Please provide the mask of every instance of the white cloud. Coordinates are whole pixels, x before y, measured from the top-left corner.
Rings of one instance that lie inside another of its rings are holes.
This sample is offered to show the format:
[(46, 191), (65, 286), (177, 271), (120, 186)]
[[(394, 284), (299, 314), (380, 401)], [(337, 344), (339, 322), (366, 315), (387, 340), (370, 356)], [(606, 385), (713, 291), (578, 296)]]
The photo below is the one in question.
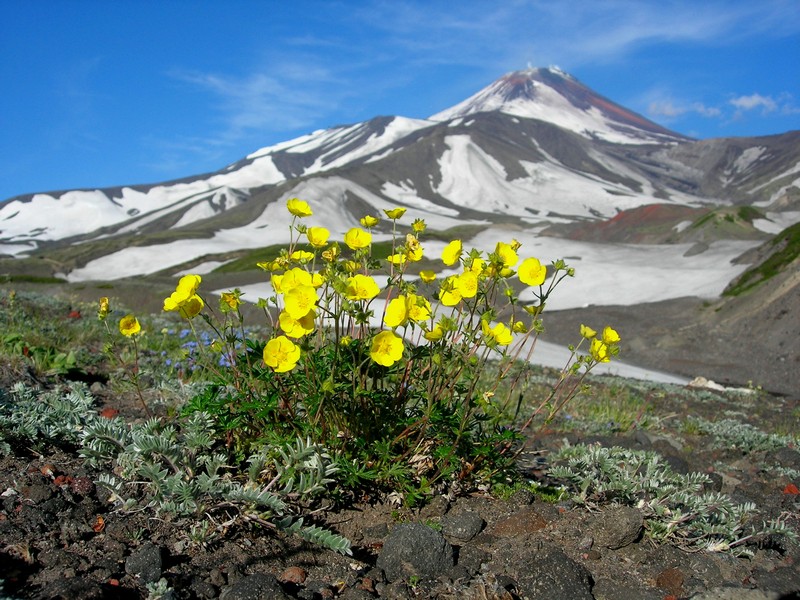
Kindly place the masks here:
[(711, 118), (721, 117), (722, 111), (716, 107), (711, 107), (699, 102), (687, 103), (677, 103), (672, 100), (657, 100), (649, 103), (647, 113), (654, 118), (662, 117), (668, 119), (673, 119), (684, 115), (688, 113), (695, 113), (701, 116)]
[(747, 96), (741, 96), (730, 100), (729, 103), (737, 109), (737, 113), (754, 109), (761, 108), (764, 114), (777, 110), (778, 106), (775, 100), (769, 96), (763, 96), (757, 93)]

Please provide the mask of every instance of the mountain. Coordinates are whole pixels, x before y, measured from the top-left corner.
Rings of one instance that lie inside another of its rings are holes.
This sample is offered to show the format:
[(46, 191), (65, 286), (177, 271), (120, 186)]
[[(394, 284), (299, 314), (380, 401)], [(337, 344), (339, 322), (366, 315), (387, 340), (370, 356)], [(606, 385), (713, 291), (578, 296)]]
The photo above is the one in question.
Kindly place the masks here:
[(584, 136), (619, 143), (666, 143), (691, 139), (660, 126), (598, 94), (568, 74), (556, 68), (512, 72), (507, 74), (463, 102), (429, 118), (436, 121), (447, 121), (479, 113), (497, 111), (524, 118), (544, 120)]
[[(474, 231), (497, 228), (531, 236), (533, 247), (542, 243), (536, 232), (586, 241), (601, 239), (588, 234), (568, 235), (558, 228), (595, 227), (651, 205), (666, 206), (675, 216), (659, 225), (677, 235), (653, 242), (714, 244), (714, 235), (693, 239), (679, 235), (687, 226), (683, 210), (701, 211), (736, 206), (755, 208), (757, 213), (749, 214), (752, 235), (734, 239), (763, 239), (798, 220), (800, 132), (764, 137), (696, 141), (662, 127), (596, 93), (562, 70), (540, 68), (509, 73), (463, 102), (423, 120), (388, 116), (322, 130), (259, 150), (219, 171), (156, 184), (30, 194), (9, 199), (0, 205), (0, 252), (10, 256), (46, 256), (54, 272), (72, 281), (118, 278), (162, 272), (168, 273), (203, 262), (219, 264), (246, 250), (287, 242), (289, 218), (282, 204), (293, 195), (311, 202), (319, 219), (339, 237), (365, 214), (404, 205), (436, 231), (472, 224)], [(745, 251), (752, 243), (726, 246), (728, 254)], [(727, 282), (716, 282), (703, 293), (717, 293)], [(685, 248), (672, 249), (663, 253), (681, 259)], [(735, 276), (726, 259), (721, 278)], [(607, 241), (648, 241), (648, 236)], [(577, 246), (570, 251), (580, 255), (590, 251)]]

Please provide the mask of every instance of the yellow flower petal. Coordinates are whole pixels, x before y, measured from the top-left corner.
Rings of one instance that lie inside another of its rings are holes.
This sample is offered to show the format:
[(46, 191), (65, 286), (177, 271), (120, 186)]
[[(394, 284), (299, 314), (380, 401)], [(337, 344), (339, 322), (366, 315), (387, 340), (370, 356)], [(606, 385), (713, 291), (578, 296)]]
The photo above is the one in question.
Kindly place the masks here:
[(330, 234), (329, 230), (323, 227), (310, 227), (306, 229), (306, 235), (309, 242), (313, 247), (318, 248), (324, 247), (327, 243)]
[(402, 358), (404, 348), (403, 339), (391, 331), (382, 331), (375, 336), (372, 343), (370, 354), (373, 361), (383, 366), (389, 367)]
[(591, 357), (598, 363), (610, 361), (609, 346), (601, 340), (595, 337), (591, 340), (590, 351)]
[(408, 311), (407, 298), (404, 296), (400, 296), (393, 299), (388, 304), (384, 318), (384, 322), (388, 327), (395, 328), (407, 324), (408, 320)]
[(611, 326), (606, 326), (602, 332), (602, 336), (603, 342), (609, 345), (618, 343), (621, 339), (617, 331), (610, 327)]
[(370, 233), (359, 228), (352, 228), (344, 235), (344, 242), (351, 250), (356, 250), (368, 247), (371, 243), (372, 237)]
[(434, 342), (441, 340), (444, 334), (444, 331), (441, 325), (437, 323), (433, 329), (422, 335), (428, 340)]
[(267, 342), (263, 352), (263, 361), (276, 372), (284, 372), (292, 370), (296, 365), (300, 358), (300, 348), (285, 336), (279, 336)]
[(428, 270), (422, 270), (419, 274), (421, 280), (426, 283), (430, 283), (436, 279), (436, 273), (432, 271)]
[(357, 274), (347, 279), (346, 284), (345, 296), (351, 300), (370, 300), (375, 297), (380, 293), (380, 288), (372, 277), (359, 274)]
[(396, 208), (392, 209), (383, 209), (388, 218), (395, 220), (401, 218), (405, 213), (407, 209), (405, 208)]
[(461, 240), (453, 240), (445, 247), (442, 253), (441, 258), (445, 265), (450, 266), (459, 260), (462, 252), (462, 244)]
[(309, 285), (300, 285), (293, 288), (284, 294), (285, 310), (294, 319), (299, 320), (310, 311), (315, 309), (318, 299), (315, 288)]
[(128, 314), (120, 319), (119, 324), (119, 330), (121, 334), (127, 337), (130, 337), (141, 332), (141, 327), (136, 317), (132, 314)]
[(295, 216), (301, 218), (311, 216), (313, 213), (307, 202), (300, 200), (296, 198), (293, 198), (287, 201), (287, 208), (290, 213)]
[(279, 325), (282, 331), (290, 338), (300, 338), (313, 332), (315, 328), (316, 311), (312, 310), (304, 316), (299, 319), (295, 319), (286, 311), (282, 311), (279, 316)]
[(519, 267), (518, 274), (519, 280), (523, 283), (530, 286), (535, 286), (542, 285), (545, 281), (547, 272), (546, 267), (542, 265), (538, 259), (534, 258), (526, 258)]
[(471, 298), (476, 296), (478, 289), (478, 276), (472, 271), (466, 271), (457, 277), (455, 284), (455, 286), (462, 298)]
[(516, 265), (519, 259), (517, 254), (512, 245), (502, 242), (498, 242), (496, 246), (495, 253), (505, 267), (512, 267)]
[(379, 223), (379, 218), (369, 215), (365, 215), (360, 221), (361, 225), (365, 227), (369, 228), (373, 227)]

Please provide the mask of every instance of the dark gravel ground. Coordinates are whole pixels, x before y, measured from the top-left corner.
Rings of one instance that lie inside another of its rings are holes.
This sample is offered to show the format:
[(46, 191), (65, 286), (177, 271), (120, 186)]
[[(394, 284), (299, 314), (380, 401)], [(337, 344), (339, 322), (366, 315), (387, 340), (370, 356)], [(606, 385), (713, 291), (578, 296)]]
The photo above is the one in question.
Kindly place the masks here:
[[(598, 506), (591, 510), (568, 501), (551, 504), (524, 490), (502, 500), (478, 489), (434, 498), (415, 510), (398, 507), (387, 497), (319, 514), (319, 521), (353, 541), (351, 558), (320, 549), (294, 538), (240, 522), (222, 528), (204, 543), (192, 543), (186, 534), (193, 523), (147, 512), (116, 512), (93, 482), (99, 474), (83, 465), (74, 448), (49, 448), (39, 453), (24, 447), (0, 458), (0, 575), (8, 598), (193, 598), (402, 599), (406, 598), (658, 600), (787, 600), (800, 597), (800, 546), (782, 538), (751, 545), (752, 558), (737, 558), (725, 553), (688, 552), (671, 545), (654, 545), (641, 529), (642, 516), (635, 507)], [(518, 467), (531, 482), (550, 483), (545, 469), (553, 452), (569, 441), (658, 451), (676, 471), (707, 473), (713, 488), (758, 508), (756, 521), (781, 516), (794, 531), (800, 532), (800, 453), (795, 446), (750, 451), (723, 437), (697, 434), (684, 426), (688, 415), (712, 421), (734, 419), (762, 430), (797, 436), (800, 426), (800, 362), (796, 290), (774, 302), (712, 302), (689, 298), (633, 307), (596, 307), (548, 314), (546, 340), (573, 343), (580, 323), (613, 324), (623, 336), (623, 358), (631, 363), (692, 377), (701, 375), (729, 385), (755, 385), (773, 393), (686, 392), (683, 388), (655, 385), (643, 391), (648, 419), (627, 430), (562, 421), (530, 441)], [(112, 408), (135, 420), (137, 405), (98, 389), (99, 409)], [(5, 388), (26, 375), (3, 368), (0, 383)], [(160, 595), (151, 589), (160, 580), (171, 589)], [(103, 290), (86, 288), (86, 300), (94, 300)], [(604, 385), (619, 389), (625, 382), (609, 380)]]
[[(604, 600), (728, 599), (735, 600), (800, 598), (800, 547), (781, 536), (748, 546), (754, 557), (738, 558), (725, 553), (689, 552), (669, 544), (656, 546), (642, 531), (643, 515), (637, 507), (598, 506), (591, 510), (567, 500), (550, 503), (522, 488), (503, 500), (477, 489), (430, 497), (428, 504), (413, 510), (396, 506), (387, 498), (319, 514), (320, 522), (348, 537), (353, 542), (353, 557), (322, 550), (294, 538), (240, 522), (224, 527), (203, 543), (192, 543), (186, 535), (192, 522), (146, 511), (116, 512), (93, 482), (99, 474), (86, 467), (72, 449), (51, 447), (39, 454), (23, 447), (0, 459), (0, 574), (9, 598), (107, 598), (342, 599), (385, 598)], [(713, 435), (700, 435), (683, 426), (686, 414), (712, 420), (734, 418), (767, 431), (797, 430), (800, 413), (798, 397), (687, 391), (677, 386), (654, 386), (644, 390), (648, 425), (621, 432), (599, 423), (577, 427), (567, 419), (531, 439), (518, 465), (528, 480), (550, 484), (545, 469), (553, 451), (568, 441), (658, 451), (676, 471), (709, 473), (710, 488), (756, 504), (759, 520), (782, 516), (794, 531), (800, 532), (799, 453), (795, 447), (751, 451)], [(131, 412), (134, 408), (105, 397), (105, 406)], [(160, 595), (151, 589), (161, 579), (171, 589)], [(610, 380), (595, 385), (620, 386), (623, 382)]]

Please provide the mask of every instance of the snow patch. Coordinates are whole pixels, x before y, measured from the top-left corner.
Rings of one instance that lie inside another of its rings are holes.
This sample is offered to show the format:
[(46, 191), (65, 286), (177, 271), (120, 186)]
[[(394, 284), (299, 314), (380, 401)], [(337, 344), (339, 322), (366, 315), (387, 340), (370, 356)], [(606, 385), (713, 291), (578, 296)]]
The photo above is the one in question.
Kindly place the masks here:
[(736, 160), (732, 166), (733, 170), (737, 172), (741, 172), (746, 170), (761, 157), (767, 150), (767, 148), (762, 146), (746, 148)]
[(418, 196), (416, 191), (411, 185), (404, 182), (397, 184), (386, 182), (381, 189), (381, 193), (386, 196), (397, 199), (397, 201), (407, 206), (413, 207), (431, 213), (453, 217), (458, 217), (459, 213), (457, 210), (441, 206)]

